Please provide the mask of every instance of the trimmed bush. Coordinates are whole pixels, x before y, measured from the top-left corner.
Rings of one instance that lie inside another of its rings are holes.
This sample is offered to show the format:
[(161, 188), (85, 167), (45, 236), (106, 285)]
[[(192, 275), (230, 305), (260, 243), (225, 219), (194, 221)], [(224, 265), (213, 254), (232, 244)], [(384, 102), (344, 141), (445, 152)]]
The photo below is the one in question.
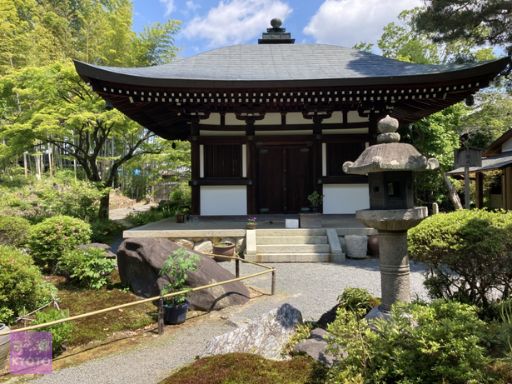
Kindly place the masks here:
[(329, 325), (328, 330), (331, 334), (329, 345), (338, 361), (329, 372), (329, 383), (449, 383), (453, 384), (494, 382), (486, 370), (489, 362), (480, 336), (485, 328), (485, 323), (478, 318), (475, 307), (460, 303), (437, 300), (428, 305), (417, 304), (395, 305), (388, 320), (383, 319), (373, 320), (371, 329), (366, 320), (360, 318), (360, 309), (351, 312), (340, 306), (335, 321)]
[(92, 247), (84, 249), (73, 249), (65, 252), (59, 261), (58, 266), (58, 271), (69, 277), (70, 281), (80, 286), (95, 289), (99, 289), (110, 282), (110, 275), (115, 268), (116, 260), (106, 258), (104, 250)]
[(21, 217), (7, 216), (0, 216), (0, 244), (9, 245), (17, 247), (23, 247), (26, 243), (28, 237), (28, 233), (31, 225), (29, 221)]
[(346, 288), (340, 296), (338, 296), (338, 300), (339, 306), (344, 308), (349, 311), (364, 310), (365, 314), (371, 310), (371, 309), (379, 304), (379, 300), (372, 296), (366, 289), (360, 288)]
[(92, 234), (91, 238), (92, 242), (106, 243), (109, 244), (115, 236), (120, 235), (125, 228), (124, 226), (114, 221), (110, 220), (95, 220), (90, 223), (91, 225)]
[(46, 270), (53, 270), (59, 259), (65, 251), (72, 249), (78, 245), (89, 243), (91, 235), (91, 229), (89, 224), (79, 219), (66, 216), (55, 216), (35, 225), (31, 228), (28, 243), (32, 256), (37, 264)]
[[(65, 350), (65, 344), (69, 339), (73, 330), (73, 326), (70, 322), (66, 322), (40, 329), (39, 331), (43, 331), (50, 332), (52, 336), (52, 353), (54, 357)], [(69, 310), (59, 310), (52, 308), (37, 313), (36, 312), (34, 324), (42, 324), (69, 317)]]
[(409, 231), (409, 253), (412, 258), (424, 262), (429, 268), (425, 282), (426, 287), (433, 298), (442, 298), (453, 299), (487, 308), (495, 300), (512, 296), (512, 213), (477, 210), (462, 210), (455, 212), (435, 215), (427, 219)]
[(52, 285), (44, 281), (43, 277), (39, 269), (35, 266), (31, 257), (20, 250), (13, 247), (0, 245), (0, 322), (7, 323), (12, 323), (16, 317), (23, 313), (29, 312), (50, 301), (56, 290)]

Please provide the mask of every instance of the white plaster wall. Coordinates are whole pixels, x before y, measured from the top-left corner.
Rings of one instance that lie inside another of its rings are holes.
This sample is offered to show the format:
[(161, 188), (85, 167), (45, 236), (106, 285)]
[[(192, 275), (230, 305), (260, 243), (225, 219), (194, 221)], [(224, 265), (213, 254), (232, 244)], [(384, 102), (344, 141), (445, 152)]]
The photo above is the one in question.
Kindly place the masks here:
[(512, 151), (512, 139), (508, 139), (502, 146), (502, 152), (505, 152)]
[(354, 214), (357, 210), (369, 208), (369, 191), (368, 184), (330, 184), (323, 186), (323, 193), (324, 197), (323, 202), (323, 213), (328, 214)]
[(200, 214), (204, 216), (221, 215), (247, 215), (247, 186), (200, 186)]

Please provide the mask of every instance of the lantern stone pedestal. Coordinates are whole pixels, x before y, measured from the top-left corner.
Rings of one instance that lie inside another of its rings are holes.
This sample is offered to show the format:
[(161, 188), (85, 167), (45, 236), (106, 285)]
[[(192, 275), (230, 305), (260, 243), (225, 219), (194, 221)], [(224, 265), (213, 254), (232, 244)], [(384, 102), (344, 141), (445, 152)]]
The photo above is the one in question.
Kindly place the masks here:
[(358, 211), (355, 216), (367, 226), (377, 229), (379, 233), (379, 240), (382, 304), (368, 313), (367, 318), (388, 317), (392, 306), (397, 301), (410, 302), (410, 278), (409, 261), (407, 253), (407, 230), (415, 226), (428, 215), (427, 207), (414, 207), (413, 183), (413, 172), (437, 169), (439, 164), (435, 158), (428, 159), (417, 151), (412, 145), (405, 143), (400, 143), (400, 136), (398, 132), (399, 121), (389, 116), (378, 121), (378, 129), (380, 133), (377, 137), (377, 144), (367, 147), (355, 162), (344, 162), (343, 167), (344, 173), (368, 175), (370, 197), (370, 209)]
[(415, 207), (408, 209), (386, 210), (361, 210), (357, 212), (356, 217), (367, 226), (378, 230), (380, 255), (381, 289), (381, 293), (382, 301), (380, 306), (376, 308), (369, 314), (368, 318), (385, 317), (389, 313), (392, 304), (397, 301), (406, 302), (410, 302), (410, 275), (409, 260), (407, 252), (407, 230), (415, 226), (428, 215), (428, 211), (426, 207)]

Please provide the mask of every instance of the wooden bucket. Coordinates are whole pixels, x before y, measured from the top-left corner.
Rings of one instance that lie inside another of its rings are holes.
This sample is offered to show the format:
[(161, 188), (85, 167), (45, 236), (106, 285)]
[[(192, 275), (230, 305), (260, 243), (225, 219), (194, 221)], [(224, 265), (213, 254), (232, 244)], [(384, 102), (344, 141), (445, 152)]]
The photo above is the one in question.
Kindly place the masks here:
[[(9, 353), (9, 344), (10, 336), (8, 335), (1, 335), (0, 338), (0, 371), (4, 369)], [(3, 332), (8, 331), (11, 329), (9, 327), (2, 323), (0, 323), (0, 333)]]

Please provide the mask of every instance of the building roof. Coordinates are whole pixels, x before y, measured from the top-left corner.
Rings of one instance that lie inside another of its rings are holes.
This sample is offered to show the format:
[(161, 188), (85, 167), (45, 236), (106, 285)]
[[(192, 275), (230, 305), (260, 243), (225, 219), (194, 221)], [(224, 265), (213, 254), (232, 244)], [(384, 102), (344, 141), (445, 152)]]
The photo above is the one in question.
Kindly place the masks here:
[(78, 72), (82, 77), (141, 86), (174, 87), (194, 86), (243, 87), (272, 86), (293, 86), (324, 85), (335, 86), (401, 84), (438, 82), (444, 79), (456, 80), (476, 76), (489, 72), (499, 73), (511, 59), (505, 58), (483, 63), (461, 64), (431, 65), (408, 63), (357, 50), (327, 44), (260, 44), (258, 45), (238, 45), (221, 48), (202, 53), (195, 56), (181, 59), (169, 64), (140, 68), (130, 68), (98, 66), (77, 61), (75, 63)]
[(490, 156), (501, 153), (502, 151), (502, 145), (509, 140), (512, 139), (512, 129), (510, 129), (489, 145), (489, 147), (485, 150), (484, 155), (489, 156)]
[[(476, 172), (492, 170), (503, 168), (512, 165), (512, 151), (508, 151), (495, 156), (485, 157), (487, 158), (482, 158), (482, 167), (470, 167), (469, 172)], [(464, 174), (464, 167), (459, 167), (447, 173), (453, 175), (460, 174)]]

